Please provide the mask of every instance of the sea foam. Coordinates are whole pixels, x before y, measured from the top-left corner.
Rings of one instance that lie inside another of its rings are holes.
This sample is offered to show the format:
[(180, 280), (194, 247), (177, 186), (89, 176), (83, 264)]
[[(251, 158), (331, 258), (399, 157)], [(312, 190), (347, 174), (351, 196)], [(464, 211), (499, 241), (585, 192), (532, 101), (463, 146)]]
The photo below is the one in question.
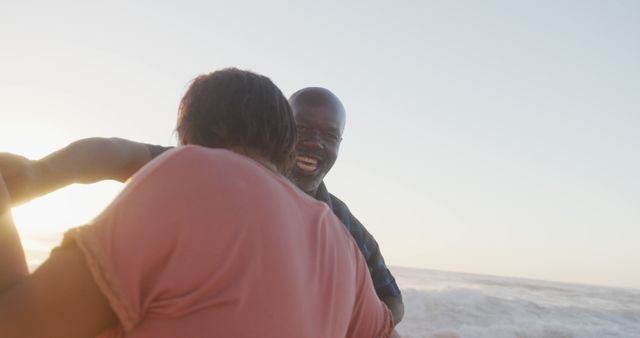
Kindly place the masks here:
[(392, 268), (403, 293), (405, 308), (405, 318), (397, 327), (400, 334), (406, 338), (571, 338), (604, 338), (613, 337), (640, 338), (640, 290), (622, 289), (510, 278), (405, 268)]

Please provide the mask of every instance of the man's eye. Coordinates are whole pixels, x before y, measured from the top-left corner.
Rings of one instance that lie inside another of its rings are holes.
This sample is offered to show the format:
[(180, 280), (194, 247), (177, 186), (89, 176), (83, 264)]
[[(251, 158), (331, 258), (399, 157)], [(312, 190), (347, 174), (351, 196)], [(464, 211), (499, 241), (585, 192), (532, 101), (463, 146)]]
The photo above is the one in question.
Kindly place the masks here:
[(340, 136), (338, 134), (334, 133), (325, 133), (323, 134), (326, 139), (333, 142), (338, 142), (340, 140)]

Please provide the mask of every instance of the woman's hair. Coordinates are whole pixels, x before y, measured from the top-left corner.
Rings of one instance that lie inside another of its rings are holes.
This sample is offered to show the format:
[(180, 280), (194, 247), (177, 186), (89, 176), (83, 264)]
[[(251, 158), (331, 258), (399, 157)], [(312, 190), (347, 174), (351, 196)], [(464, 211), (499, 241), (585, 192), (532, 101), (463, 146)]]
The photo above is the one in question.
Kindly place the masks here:
[(259, 154), (276, 165), (282, 172), (286, 172), (293, 160), (296, 133), (293, 115), (287, 100), (277, 86), (267, 77), (254, 73), (234, 68), (229, 68), (196, 77), (184, 95), (180, 103), (176, 130), (181, 144), (192, 144), (215, 148), (243, 147)]

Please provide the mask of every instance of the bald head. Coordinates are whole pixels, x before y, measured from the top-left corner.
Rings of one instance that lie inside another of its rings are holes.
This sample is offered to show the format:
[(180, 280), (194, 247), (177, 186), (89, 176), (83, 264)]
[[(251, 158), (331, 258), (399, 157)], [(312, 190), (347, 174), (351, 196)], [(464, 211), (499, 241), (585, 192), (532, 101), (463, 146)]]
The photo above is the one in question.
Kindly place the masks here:
[(325, 175), (329, 172), (337, 158), (340, 144), (345, 125), (346, 115), (344, 107), (336, 95), (324, 88), (314, 87), (308, 87), (298, 91), (291, 96), (289, 101), (297, 127), (298, 136), (296, 146), (296, 161), (290, 176), (294, 183), (309, 195), (314, 196)]
[(297, 91), (289, 97), (289, 102), (293, 110), (294, 117), (301, 109), (296, 110), (294, 107), (300, 107), (302, 106), (318, 108), (323, 108), (332, 113), (336, 120), (340, 122), (340, 134), (344, 131), (346, 120), (346, 113), (343, 104), (337, 96), (328, 89), (320, 87), (307, 87)]

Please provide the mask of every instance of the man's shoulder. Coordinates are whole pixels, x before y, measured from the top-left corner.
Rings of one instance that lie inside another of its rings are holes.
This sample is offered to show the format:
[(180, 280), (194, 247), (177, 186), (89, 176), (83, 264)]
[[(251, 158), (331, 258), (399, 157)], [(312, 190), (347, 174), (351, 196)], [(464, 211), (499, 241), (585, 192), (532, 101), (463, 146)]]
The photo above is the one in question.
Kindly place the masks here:
[(362, 231), (362, 229), (365, 229), (364, 225), (354, 216), (346, 203), (336, 196), (330, 193), (329, 192), (329, 196), (331, 201), (331, 207), (335, 215), (341, 220), (344, 225), (352, 234), (357, 242), (361, 239), (355, 234)]
[(347, 211), (349, 211), (349, 209), (346, 203), (332, 193), (329, 193), (329, 196), (332, 204), (334, 208), (339, 207), (337, 208), (344, 209)]
[[(329, 197), (332, 205), (333, 211), (343, 223), (352, 236), (364, 257), (368, 266), (374, 286), (379, 297), (394, 296), (402, 296), (394, 277), (388, 269), (380, 251), (378, 243), (365, 227), (351, 212), (345, 202), (327, 191)], [(327, 188), (323, 186), (324, 192)]]

